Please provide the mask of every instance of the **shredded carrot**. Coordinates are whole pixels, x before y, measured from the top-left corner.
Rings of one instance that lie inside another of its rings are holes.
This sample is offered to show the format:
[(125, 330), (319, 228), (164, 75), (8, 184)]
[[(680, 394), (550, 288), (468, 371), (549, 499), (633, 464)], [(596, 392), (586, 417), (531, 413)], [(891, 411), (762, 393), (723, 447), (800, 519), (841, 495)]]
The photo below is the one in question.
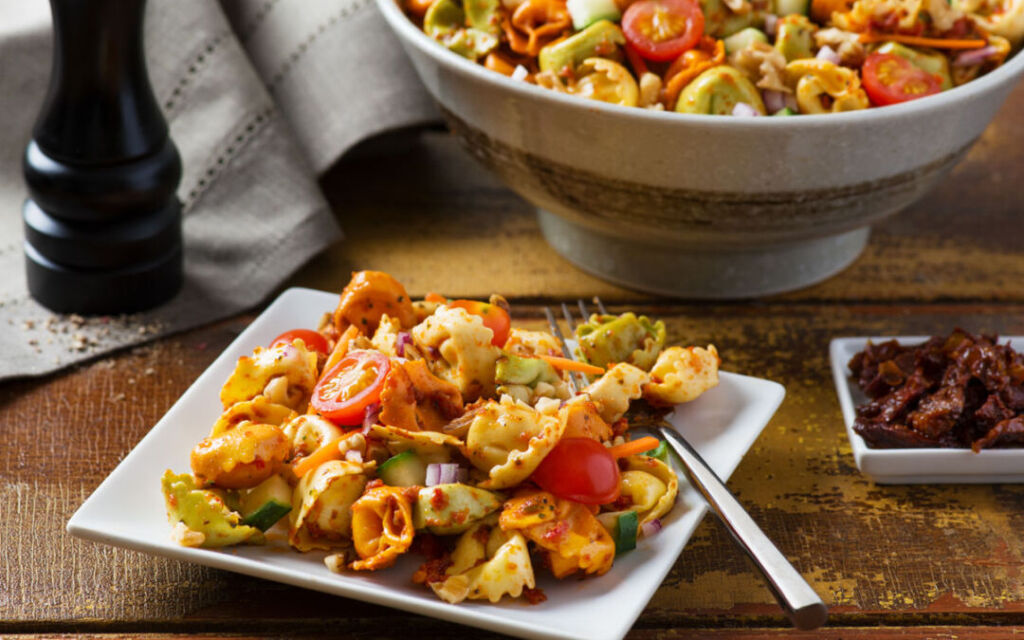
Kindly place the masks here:
[(311, 454), (299, 460), (292, 465), (292, 469), (296, 476), (300, 478), (322, 464), (331, 460), (340, 459), (342, 456), (338, 444), (347, 436), (343, 435), (329, 441)]
[(424, 300), (427, 302), (445, 304), (448, 302), (447, 298), (437, 293), (433, 292), (426, 293)]
[(609, 448), (608, 451), (614, 458), (620, 458), (649, 451), (659, 446), (660, 442), (657, 438), (650, 436), (646, 436), (633, 440)]
[(542, 354), (538, 356), (547, 362), (557, 369), (582, 372), (589, 374), (603, 374), (605, 369), (597, 366), (575, 361), (567, 358)]
[(887, 41), (892, 41), (905, 44), (935, 48), (956, 49), (975, 49), (987, 46), (987, 41), (983, 39), (954, 39), (934, 38), (901, 34), (889, 34), (870, 32), (860, 34), (859, 42), (868, 43)]

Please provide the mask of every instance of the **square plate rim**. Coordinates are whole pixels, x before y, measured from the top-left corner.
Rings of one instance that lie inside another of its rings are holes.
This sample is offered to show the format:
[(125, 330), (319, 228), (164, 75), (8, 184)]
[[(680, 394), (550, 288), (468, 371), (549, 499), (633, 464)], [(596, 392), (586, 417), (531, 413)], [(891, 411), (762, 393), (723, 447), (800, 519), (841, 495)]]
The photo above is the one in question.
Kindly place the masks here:
[[(337, 576), (308, 573), (294, 575), (290, 569), (221, 551), (168, 546), (163, 540), (143, 538), (114, 531), (89, 517), (91, 508), (99, 502), (107, 489), (132, 470), (143, 446), (150, 441), (156, 442), (171, 422), (169, 415), (180, 405), (191, 402), (191, 398), (207, 386), (216, 364), (244, 345), (243, 353), (251, 352), (252, 334), (262, 318), (269, 316), (300, 298), (329, 295), (335, 298), (338, 294), (305, 287), (292, 287), (283, 291), (232, 340), (89, 495), (67, 522), (66, 529), (71, 536), (163, 557), (194, 563), (398, 609), (473, 627), (531, 638), (570, 639), (576, 637), (566, 632), (530, 622), (529, 618), (511, 620), (506, 617), (489, 614), (487, 609), (467, 609), (394, 591), (379, 593), (375, 586), (351, 585), (337, 580)], [(745, 406), (747, 410), (758, 409), (757, 419), (761, 426), (744, 428), (744, 440), (732, 444), (741, 452), (723, 477), (728, 480), (777, 411), (786, 395), (784, 386), (772, 380), (723, 371), (722, 378), (758, 388), (758, 397)], [(690, 529), (672, 548), (672, 561), (666, 563), (657, 580), (643, 582), (643, 602), (648, 603), (674, 565), (707, 511), (707, 504), (698, 500), (682, 515), (695, 519)], [(625, 636), (644, 609), (643, 605), (635, 613), (617, 617), (618, 623), (600, 638), (611, 640)], [(685, 493), (694, 491), (681, 475), (680, 501)], [(218, 379), (214, 384), (219, 388), (223, 381)]]
[[(857, 468), (881, 484), (1024, 483), (1024, 464), (1019, 473), (994, 473), (982, 468), (994, 462), (1011, 461), (1024, 462), (1024, 448), (988, 449), (976, 453), (969, 449), (932, 448), (876, 449), (869, 447), (862, 437), (853, 430), (855, 416), (854, 395), (858, 393), (847, 366), (847, 357), (863, 349), (869, 340), (875, 343), (894, 340), (909, 346), (923, 343), (933, 336), (924, 335), (891, 335), (887, 336), (844, 336), (831, 338), (829, 346), (830, 366), (847, 435)], [(944, 468), (941, 473), (927, 472), (901, 473), (893, 468), (906, 462), (926, 460)], [(999, 337), (999, 344), (1011, 343), (1024, 344), (1024, 336), (1008, 335)]]

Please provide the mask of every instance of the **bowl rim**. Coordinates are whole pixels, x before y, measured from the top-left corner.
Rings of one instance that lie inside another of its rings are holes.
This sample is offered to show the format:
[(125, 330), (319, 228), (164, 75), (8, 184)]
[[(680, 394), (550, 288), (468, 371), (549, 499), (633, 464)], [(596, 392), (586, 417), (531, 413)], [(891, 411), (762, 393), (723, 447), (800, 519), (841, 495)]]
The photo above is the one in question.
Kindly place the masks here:
[(582, 111), (613, 114), (620, 117), (652, 122), (669, 122), (715, 128), (722, 127), (733, 129), (759, 129), (767, 127), (793, 127), (816, 128), (872, 121), (878, 119), (911, 118), (950, 107), (955, 103), (966, 101), (968, 96), (994, 90), (1003, 83), (1013, 83), (1024, 71), (1024, 51), (1019, 51), (1006, 63), (989, 73), (952, 89), (919, 99), (893, 105), (838, 113), (801, 115), (793, 118), (756, 117), (742, 118), (727, 118), (706, 114), (687, 114), (630, 107), (566, 95), (513, 79), (485, 68), (481, 65), (445, 48), (418, 28), (399, 8), (396, 0), (376, 0), (376, 4), (395, 33), (440, 64), (450, 67), (461, 74), (496, 86), (501, 89)]

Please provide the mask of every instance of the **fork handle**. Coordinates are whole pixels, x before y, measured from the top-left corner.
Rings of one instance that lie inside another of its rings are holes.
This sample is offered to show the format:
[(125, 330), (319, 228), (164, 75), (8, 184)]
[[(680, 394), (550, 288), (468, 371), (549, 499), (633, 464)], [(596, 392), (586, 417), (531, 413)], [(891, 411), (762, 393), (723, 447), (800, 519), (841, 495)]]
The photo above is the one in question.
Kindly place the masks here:
[(824, 624), (828, 614), (827, 607), (812, 588), (758, 526), (721, 480), (689, 443), (673, 429), (660, 426), (659, 430), (680, 457), (690, 481), (704, 497), (736, 542), (744, 551), (767, 582), (769, 588), (796, 628), (804, 630), (816, 629)]

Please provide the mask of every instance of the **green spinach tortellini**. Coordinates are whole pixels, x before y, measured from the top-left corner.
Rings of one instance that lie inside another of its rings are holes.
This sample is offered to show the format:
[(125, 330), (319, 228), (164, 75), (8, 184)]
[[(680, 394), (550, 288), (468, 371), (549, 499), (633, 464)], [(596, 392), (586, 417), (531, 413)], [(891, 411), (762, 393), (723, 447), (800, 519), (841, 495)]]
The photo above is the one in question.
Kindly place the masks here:
[(648, 371), (654, 364), (666, 340), (666, 330), (663, 321), (652, 322), (645, 316), (637, 316), (630, 311), (621, 315), (592, 315), (588, 322), (577, 327), (576, 337), (580, 350), (587, 361), (594, 365), (604, 367), (611, 363), (628, 363)]

